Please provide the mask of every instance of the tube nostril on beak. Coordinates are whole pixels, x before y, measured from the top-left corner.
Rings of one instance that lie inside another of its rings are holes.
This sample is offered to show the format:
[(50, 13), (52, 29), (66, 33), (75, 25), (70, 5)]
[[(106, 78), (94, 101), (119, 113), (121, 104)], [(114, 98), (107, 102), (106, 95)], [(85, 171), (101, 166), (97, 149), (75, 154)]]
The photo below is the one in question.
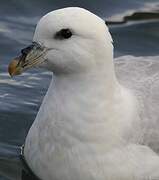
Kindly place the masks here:
[(31, 45), (21, 50), (22, 55), (26, 55), (33, 49), (33, 45)]

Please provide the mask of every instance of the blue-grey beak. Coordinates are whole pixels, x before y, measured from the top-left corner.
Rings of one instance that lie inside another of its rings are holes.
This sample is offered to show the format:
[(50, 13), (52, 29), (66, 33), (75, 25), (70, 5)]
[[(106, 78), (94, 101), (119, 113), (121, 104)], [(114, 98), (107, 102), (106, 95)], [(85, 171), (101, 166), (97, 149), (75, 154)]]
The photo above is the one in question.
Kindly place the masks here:
[(8, 71), (11, 76), (19, 75), (20, 74), (26, 70), (36, 66), (40, 64), (45, 61), (45, 55), (47, 51), (47, 48), (44, 47), (38, 43), (34, 42), (31, 45), (21, 50), (21, 54), (20, 56), (13, 59), (10, 63), (8, 67)]

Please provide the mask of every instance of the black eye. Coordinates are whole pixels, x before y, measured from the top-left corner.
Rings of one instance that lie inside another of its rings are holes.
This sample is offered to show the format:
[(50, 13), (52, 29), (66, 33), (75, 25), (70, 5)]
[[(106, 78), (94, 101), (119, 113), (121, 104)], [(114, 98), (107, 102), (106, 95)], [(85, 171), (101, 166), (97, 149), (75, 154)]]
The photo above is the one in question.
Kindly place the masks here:
[(62, 29), (55, 34), (55, 39), (67, 39), (71, 37), (72, 35), (72, 31), (71, 33), (70, 29)]

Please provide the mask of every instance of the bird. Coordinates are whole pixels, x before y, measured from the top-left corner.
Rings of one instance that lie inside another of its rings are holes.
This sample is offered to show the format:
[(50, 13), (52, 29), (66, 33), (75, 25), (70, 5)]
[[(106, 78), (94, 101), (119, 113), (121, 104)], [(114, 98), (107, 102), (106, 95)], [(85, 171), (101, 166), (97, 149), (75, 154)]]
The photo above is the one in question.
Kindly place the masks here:
[[(154, 86), (159, 74), (151, 74), (149, 70), (159, 67), (159, 63), (145, 59), (141, 61), (131, 61), (131, 56), (126, 57), (130, 60), (124, 62), (120, 59), (114, 63), (114, 50), (112, 37), (103, 19), (83, 8), (77, 7), (67, 7), (52, 11), (42, 17), (36, 27), (32, 44), (21, 50), (21, 54), (17, 57), (13, 59), (9, 65), (8, 70), (11, 76), (18, 75), (31, 68), (41, 67), (51, 71), (53, 75), (50, 85), (34, 121), (27, 135), (24, 146), (24, 157), (29, 167), (39, 179), (44, 180), (151, 180), (155, 180), (159, 179), (159, 150), (157, 145), (158, 141), (158, 117), (157, 113), (159, 108), (157, 104), (157, 85)], [(153, 90), (155, 93), (149, 93)], [(123, 72), (127, 72), (126, 76)]]

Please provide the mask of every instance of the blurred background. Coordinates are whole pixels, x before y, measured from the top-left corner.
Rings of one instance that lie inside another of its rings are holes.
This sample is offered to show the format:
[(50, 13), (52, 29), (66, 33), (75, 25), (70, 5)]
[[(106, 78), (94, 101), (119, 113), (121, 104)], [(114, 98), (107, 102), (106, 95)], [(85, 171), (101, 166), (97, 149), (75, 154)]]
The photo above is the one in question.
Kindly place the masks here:
[(29, 128), (34, 120), (40, 105), (48, 87), (51, 77), (51, 73), (39, 69), (31, 70), (16, 78), (10, 78), (7, 72), (7, 67), (9, 62), (13, 57), (17, 56), (21, 49), (30, 44), (32, 40), (33, 35), (36, 24), (39, 19), (48, 12), (60, 8), (71, 6), (79, 6), (87, 9), (100, 16), (105, 20), (109, 27), (114, 40), (115, 54), (114, 53), (115, 58), (121, 56), (130, 55), (136, 57), (140, 56), (142, 58), (148, 57), (153, 59), (154, 56), (159, 56), (159, 0), (134, 0), (130, 1), (126, 0), (59, 0), (0, 0), (0, 180), (4, 180), (21, 179), (20, 174), (20, 169), (21, 165), (18, 158), (20, 151), (19, 147), (23, 144)]

